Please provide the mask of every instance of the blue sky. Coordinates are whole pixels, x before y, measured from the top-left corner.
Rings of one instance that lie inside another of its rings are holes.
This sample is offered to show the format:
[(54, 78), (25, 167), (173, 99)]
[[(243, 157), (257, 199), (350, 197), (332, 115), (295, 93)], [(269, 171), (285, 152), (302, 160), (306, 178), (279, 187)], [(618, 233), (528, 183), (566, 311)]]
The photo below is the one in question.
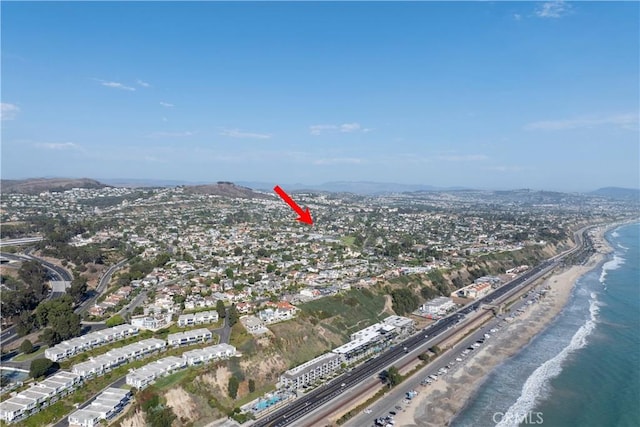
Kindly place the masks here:
[(580, 191), (606, 186), (638, 187), (640, 178), (639, 103), (640, 4), (579, 2), (313, 3), (118, 2), (25, 3), (2, 2), (2, 178), (20, 178), (46, 176), (165, 179), (214, 182), (219, 180), (317, 184), (335, 180), (388, 182), (484, 188), (523, 188)]

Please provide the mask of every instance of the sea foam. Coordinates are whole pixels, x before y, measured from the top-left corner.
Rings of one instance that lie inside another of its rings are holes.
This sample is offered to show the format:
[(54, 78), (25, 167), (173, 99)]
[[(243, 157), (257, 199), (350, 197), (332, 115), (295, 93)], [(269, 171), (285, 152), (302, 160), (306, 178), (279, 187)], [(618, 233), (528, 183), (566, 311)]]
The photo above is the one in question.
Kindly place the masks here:
[(618, 255), (614, 255), (613, 259), (606, 262), (602, 265), (599, 281), (604, 284), (606, 279), (607, 273), (609, 271), (617, 269), (625, 262), (624, 258)]
[(520, 419), (534, 409), (537, 399), (547, 392), (549, 381), (560, 374), (562, 370), (562, 364), (571, 353), (585, 346), (587, 342), (587, 338), (596, 327), (597, 317), (599, 310), (599, 303), (596, 298), (596, 294), (591, 292), (591, 298), (589, 307), (590, 317), (576, 332), (573, 336), (569, 344), (564, 348), (554, 357), (546, 361), (533, 372), (527, 379), (523, 386), (521, 394), (517, 400), (507, 411), (495, 427), (503, 427), (518, 426)]

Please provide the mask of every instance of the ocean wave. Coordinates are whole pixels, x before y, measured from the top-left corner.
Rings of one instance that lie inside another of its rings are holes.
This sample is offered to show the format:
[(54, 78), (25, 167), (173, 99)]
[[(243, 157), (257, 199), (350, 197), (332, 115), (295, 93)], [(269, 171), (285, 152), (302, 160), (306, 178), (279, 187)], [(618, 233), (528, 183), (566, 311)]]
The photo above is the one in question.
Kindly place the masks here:
[(619, 237), (619, 232), (618, 234), (617, 230), (618, 229), (614, 230), (611, 234), (612, 237)]
[(619, 243), (618, 244), (617, 246), (622, 249), (626, 251), (626, 250), (630, 249), (629, 248)]
[(571, 339), (570, 343), (564, 348), (554, 357), (546, 361), (533, 372), (527, 379), (523, 386), (521, 394), (515, 403), (511, 405), (496, 427), (505, 427), (518, 426), (523, 416), (531, 413), (535, 406), (537, 399), (548, 391), (548, 385), (550, 380), (560, 374), (562, 370), (562, 364), (571, 353), (583, 347), (587, 344), (587, 338), (595, 328), (596, 326), (600, 303), (596, 300), (596, 294), (592, 292), (589, 308), (590, 317), (576, 332)]
[(606, 279), (607, 273), (609, 271), (617, 269), (625, 263), (625, 258), (618, 255), (614, 255), (613, 259), (606, 262), (602, 265), (599, 281), (604, 284)]

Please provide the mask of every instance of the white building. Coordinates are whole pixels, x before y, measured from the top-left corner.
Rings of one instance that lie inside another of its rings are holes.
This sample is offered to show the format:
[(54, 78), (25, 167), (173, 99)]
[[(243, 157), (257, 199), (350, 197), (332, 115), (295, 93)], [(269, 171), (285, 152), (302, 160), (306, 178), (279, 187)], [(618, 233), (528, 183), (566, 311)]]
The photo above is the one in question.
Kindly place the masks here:
[(98, 331), (92, 332), (83, 336), (64, 341), (52, 347), (45, 350), (45, 357), (52, 361), (57, 362), (93, 348), (124, 339), (131, 336), (136, 335), (139, 331), (139, 327), (128, 324), (124, 324)]
[(203, 328), (197, 329), (168, 335), (167, 342), (168, 346), (178, 346), (192, 344), (198, 342), (205, 342), (212, 339), (212, 334), (210, 330)]
[(64, 371), (59, 371), (54, 375), (38, 383), (33, 384), (26, 390), (0, 403), (0, 420), (11, 423), (19, 421), (37, 412), (43, 407), (47, 406), (73, 391), (80, 385), (82, 378), (75, 374)]
[(212, 360), (226, 359), (232, 357), (236, 354), (236, 348), (226, 343), (189, 351), (182, 354), (182, 357), (189, 366), (191, 366), (203, 363), (207, 363)]
[(307, 362), (289, 370), (282, 374), (280, 378), (280, 384), (285, 387), (289, 387), (296, 389), (312, 383), (319, 379), (332, 373), (339, 369), (341, 365), (341, 360), (339, 354), (331, 353), (326, 353)]
[(160, 329), (169, 325), (172, 317), (171, 313), (167, 313), (163, 314), (159, 313), (160, 314), (148, 315), (140, 315), (131, 317), (131, 324), (138, 327), (143, 329), (154, 330)]
[(115, 388), (108, 388), (103, 392), (86, 408), (76, 411), (69, 415), (68, 420), (70, 426), (92, 427), (99, 425), (101, 420), (109, 420), (119, 413), (127, 404), (131, 396), (130, 390)]
[(426, 314), (431, 317), (440, 317), (446, 315), (447, 312), (455, 308), (455, 304), (451, 298), (447, 297), (441, 296), (426, 302), (419, 309)]
[(172, 356), (167, 357), (148, 364), (138, 369), (132, 369), (126, 377), (126, 384), (136, 387), (139, 390), (144, 388), (155, 381), (158, 378), (169, 374), (179, 369), (186, 367), (186, 361), (182, 358)]
[(86, 379), (105, 374), (115, 367), (127, 362), (145, 357), (147, 355), (156, 351), (164, 351), (168, 345), (164, 340), (153, 338), (144, 340), (130, 344), (121, 348), (114, 349), (102, 355), (97, 356), (87, 361), (76, 364), (72, 366), (72, 372)]
[(189, 314), (184, 314), (179, 316), (178, 321), (178, 326), (184, 327), (209, 323), (218, 322), (219, 318), (218, 312), (214, 310), (210, 311), (207, 311)]

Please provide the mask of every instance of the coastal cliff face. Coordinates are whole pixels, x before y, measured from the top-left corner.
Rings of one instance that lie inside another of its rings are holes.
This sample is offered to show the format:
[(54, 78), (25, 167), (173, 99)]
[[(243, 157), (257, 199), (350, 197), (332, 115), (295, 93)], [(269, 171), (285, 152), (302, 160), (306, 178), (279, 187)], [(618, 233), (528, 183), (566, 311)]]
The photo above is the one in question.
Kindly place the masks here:
[(405, 288), (411, 290), (416, 298), (420, 303), (439, 295), (448, 296), (454, 291), (470, 284), (477, 278), (488, 275), (500, 276), (510, 269), (522, 265), (534, 266), (546, 259), (559, 253), (573, 246), (573, 242), (567, 239), (556, 244), (552, 244), (533, 246), (528, 246), (520, 250), (482, 255), (454, 266), (446, 272), (403, 276), (389, 280), (385, 285), (390, 290)]

